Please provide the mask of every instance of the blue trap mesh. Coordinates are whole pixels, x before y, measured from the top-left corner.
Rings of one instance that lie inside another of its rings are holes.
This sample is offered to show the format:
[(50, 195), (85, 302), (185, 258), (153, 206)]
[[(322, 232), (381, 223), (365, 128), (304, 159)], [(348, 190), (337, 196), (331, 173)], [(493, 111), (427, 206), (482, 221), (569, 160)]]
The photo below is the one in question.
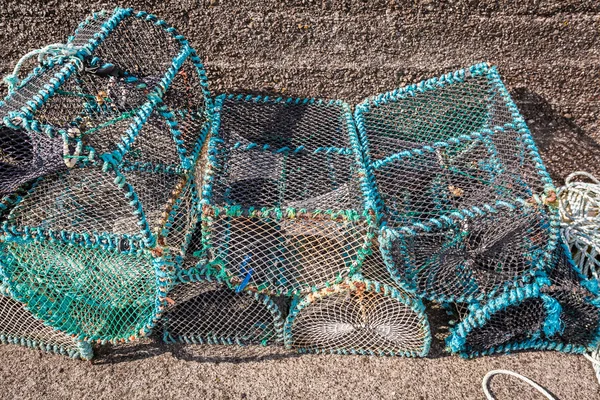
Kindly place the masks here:
[[(147, 13), (118, 8), (113, 11), (94, 14), (81, 24), (66, 44), (52, 45), (37, 51), (39, 64), (23, 79), (15, 72), (8, 97), (0, 104), (0, 116), (12, 141), (21, 141), (31, 162), (18, 165), (26, 172), (6, 184), (0, 179), (3, 192), (23, 183), (18, 195), (5, 196), (2, 202), (4, 254), (1, 265), (1, 272), (15, 299), (25, 304), (36, 318), (81, 340), (118, 341), (148, 335), (166, 306), (166, 294), (172, 284), (175, 263), (184, 256), (198, 219), (199, 183), (202, 167), (197, 161), (209, 130), (210, 100), (203, 68), (199, 58), (183, 37), (163, 21)], [(42, 168), (26, 168), (42, 163)], [(50, 147), (37, 144), (52, 143)]]
[(432, 300), (447, 301), (482, 298), (519, 281), (528, 282), (536, 271), (548, 264), (557, 237), (556, 195), (529, 132), (494, 68), (481, 64), (369, 99), (356, 107), (355, 118), (360, 138), (363, 145), (371, 189), (370, 200), (377, 207), (382, 223), (382, 248), (387, 264), (398, 283)]

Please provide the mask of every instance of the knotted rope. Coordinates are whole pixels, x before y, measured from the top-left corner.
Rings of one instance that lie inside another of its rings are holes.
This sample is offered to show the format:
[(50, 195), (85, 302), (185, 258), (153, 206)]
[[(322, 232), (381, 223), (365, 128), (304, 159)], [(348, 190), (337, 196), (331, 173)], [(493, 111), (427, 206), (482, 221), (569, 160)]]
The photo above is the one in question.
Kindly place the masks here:
[(81, 51), (86, 51), (89, 55), (89, 51), (84, 47), (76, 47), (71, 44), (56, 43), (37, 49), (33, 50), (22, 56), (15, 66), (11, 74), (7, 75), (3, 78), (3, 82), (8, 86), (9, 93), (15, 91), (20, 82), (19, 73), (24, 63), (33, 57), (37, 56), (40, 65), (46, 63), (51, 59), (62, 59), (67, 57), (71, 58), (80, 70), (83, 69), (83, 63), (81, 59), (75, 56)]

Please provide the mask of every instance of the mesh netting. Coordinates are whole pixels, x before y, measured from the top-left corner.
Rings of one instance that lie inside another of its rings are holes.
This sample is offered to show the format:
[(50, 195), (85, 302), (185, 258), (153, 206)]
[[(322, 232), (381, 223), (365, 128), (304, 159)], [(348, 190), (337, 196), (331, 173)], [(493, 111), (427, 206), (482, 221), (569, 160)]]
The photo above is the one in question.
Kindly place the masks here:
[(162, 319), (163, 339), (168, 342), (180, 342), (192, 344), (236, 344), (245, 346), (255, 344), (265, 345), (282, 343), (283, 315), (287, 310), (287, 301), (282, 298), (272, 298), (266, 295), (232, 289), (230, 284), (221, 280), (217, 271), (206, 265), (201, 258), (202, 239), (201, 230), (197, 229), (191, 237), (187, 254), (178, 271), (177, 285), (169, 294), (169, 306)]
[(581, 353), (595, 348), (600, 340), (600, 311), (597, 300), (597, 284), (586, 280), (576, 268), (566, 247), (559, 246), (555, 257), (558, 262), (549, 277), (549, 284), (534, 284), (516, 289), (494, 299), (481, 306), (470, 306), (462, 320), (453, 330), (447, 341), (450, 350), (458, 353), (465, 357), (488, 355), (493, 353), (529, 349), (551, 349), (566, 352)]
[(40, 321), (34, 318), (29, 311), (26, 310), (23, 305), (9, 297), (8, 293), (0, 294), (0, 342), (7, 344), (14, 344), (68, 356), (72, 358), (91, 359), (93, 355), (91, 346), (87, 343), (79, 341), (63, 333), (46, 326)]
[(63, 158), (63, 140), (59, 137), (52, 137), (40, 134), (32, 134), (22, 129), (17, 130), (6, 127), (0, 127), (0, 136), (2, 140), (0, 144), (0, 196), (5, 195), (15, 190), (21, 185), (37, 177), (66, 168)]
[(357, 144), (352, 128), (349, 108), (344, 103), (294, 99), (272, 100), (267, 97), (222, 96), (217, 99), (218, 116), (209, 148), (203, 215), (204, 249), (212, 262), (221, 261), (234, 284), (269, 293), (296, 293), (339, 280), (358, 264), (367, 246), (368, 216), (364, 211), (356, 152)]
[(235, 344), (242, 345), (259, 344), (264, 345), (282, 342), (283, 318), (277, 304), (265, 295), (248, 292), (237, 293), (224, 283), (208, 278), (202, 280), (178, 285), (169, 295), (173, 303), (166, 312), (162, 322), (165, 340), (199, 344)]
[[(171, 285), (175, 260), (183, 257), (197, 223), (199, 179), (197, 161), (209, 132), (210, 103), (202, 64), (185, 39), (163, 21), (147, 13), (118, 8), (111, 12), (94, 14), (81, 24), (66, 45), (53, 45), (37, 51), (41, 62), (28, 76), (12, 87), (7, 98), (0, 105), (0, 116), (9, 134), (10, 149), (26, 148), (25, 155), (3, 150), (0, 156), (14, 157), (23, 172), (5, 186), (0, 179), (0, 193), (26, 181), (32, 181), (22, 195), (5, 203), (2, 229), (7, 244), (2, 271), (14, 297), (27, 305), (33, 314), (47, 324), (84, 340), (124, 340), (149, 334), (166, 305), (166, 293)], [(2, 167), (0, 178), (13, 171)]]
[(153, 316), (157, 294), (162, 288), (156, 276), (159, 271), (167, 267), (157, 263), (147, 254), (137, 257), (122, 253), (115, 249), (103, 251), (45, 240), (40, 242), (34, 241), (27, 243), (7, 241), (5, 245), (5, 255), (2, 261), (2, 271), (10, 280), (14, 298), (27, 304), (29, 309), (35, 316), (51, 326), (66, 332), (79, 334), (83, 338), (101, 339), (106, 338), (126, 338), (146, 329)]
[(293, 305), (285, 327), (285, 342), (287, 347), (297, 349), (301, 352), (409, 356), (423, 356), (428, 353), (431, 339), (430, 331), (423, 304), (415, 297), (395, 287), (364, 277), (381, 277), (383, 281), (389, 281), (382, 259), (377, 251), (365, 259), (362, 271), (362, 277), (357, 277), (310, 294)]
[(511, 210), (507, 210), (476, 217), (466, 217), (459, 223), (434, 229), (429, 232), (412, 235), (401, 235), (389, 242), (384, 242), (384, 253), (388, 255), (392, 265), (391, 272), (399, 283), (408, 283), (428, 298), (445, 300), (454, 299), (482, 298), (513, 282), (517, 276), (526, 282), (532, 279), (532, 273), (541, 266), (545, 265), (549, 236), (548, 227), (550, 218), (540, 209), (528, 206)]
[(556, 212), (544, 209), (557, 198), (529, 132), (494, 68), (482, 64), (369, 99), (357, 107), (355, 119), (364, 148), (372, 191), (371, 202), (378, 205), (380, 214), (386, 223), (384, 235), (386, 261), (396, 278), (407, 283), (428, 298), (443, 301), (481, 297), (542, 267), (538, 254), (547, 262), (557, 238)]

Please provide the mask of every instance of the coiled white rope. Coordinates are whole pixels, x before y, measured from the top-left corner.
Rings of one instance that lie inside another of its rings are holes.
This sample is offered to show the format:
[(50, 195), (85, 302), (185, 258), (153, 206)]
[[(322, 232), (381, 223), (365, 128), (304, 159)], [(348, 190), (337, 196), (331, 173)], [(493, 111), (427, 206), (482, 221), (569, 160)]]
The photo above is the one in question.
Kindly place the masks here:
[[(558, 190), (559, 208), (561, 219), (561, 233), (564, 240), (571, 249), (574, 260), (585, 275), (591, 278), (600, 278), (600, 181), (590, 174), (585, 172), (574, 172), (567, 177), (565, 185)], [(576, 180), (574, 179), (584, 179), (587, 181)]]
[(547, 390), (532, 380), (524, 376), (512, 371), (499, 369), (501, 370), (493, 370), (487, 373), (484, 377), (482, 383), (482, 388), (487, 399), (488, 400), (496, 400), (494, 396), (490, 393), (489, 388), (489, 381), (494, 375), (503, 374), (515, 377), (525, 382), (531, 386), (543, 395), (550, 400), (558, 400), (550, 394)]
[[(567, 177), (565, 185), (558, 190), (559, 206), (561, 217), (561, 234), (566, 244), (570, 247), (574, 260), (585, 276), (595, 279), (600, 279), (600, 181), (589, 173), (583, 172), (574, 172)], [(592, 362), (598, 380), (600, 383), (600, 347), (590, 354), (583, 355)]]

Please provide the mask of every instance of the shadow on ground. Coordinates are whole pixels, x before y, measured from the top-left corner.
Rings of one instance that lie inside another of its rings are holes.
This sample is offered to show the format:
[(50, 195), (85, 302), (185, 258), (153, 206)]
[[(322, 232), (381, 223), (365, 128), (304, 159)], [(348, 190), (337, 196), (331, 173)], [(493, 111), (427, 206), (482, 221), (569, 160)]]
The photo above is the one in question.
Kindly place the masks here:
[(582, 170), (600, 177), (600, 144), (584, 132), (571, 118), (567, 118), (554, 111), (550, 103), (540, 95), (526, 88), (521, 87), (513, 90), (512, 95), (519, 109), (523, 115), (532, 133), (546, 167), (557, 185), (563, 184), (566, 177), (572, 172)]
[(166, 344), (155, 338), (130, 344), (114, 345), (106, 345), (95, 350), (96, 356), (93, 362), (96, 365), (111, 365), (156, 357), (169, 353), (177, 360), (205, 363), (225, 363), (240, 364), (253, 362), (282, 360), (301, 357), (303, 355), (293, 351), (287, 350), (280, 346), (252, 346), (220, 345), (204, 345)]

